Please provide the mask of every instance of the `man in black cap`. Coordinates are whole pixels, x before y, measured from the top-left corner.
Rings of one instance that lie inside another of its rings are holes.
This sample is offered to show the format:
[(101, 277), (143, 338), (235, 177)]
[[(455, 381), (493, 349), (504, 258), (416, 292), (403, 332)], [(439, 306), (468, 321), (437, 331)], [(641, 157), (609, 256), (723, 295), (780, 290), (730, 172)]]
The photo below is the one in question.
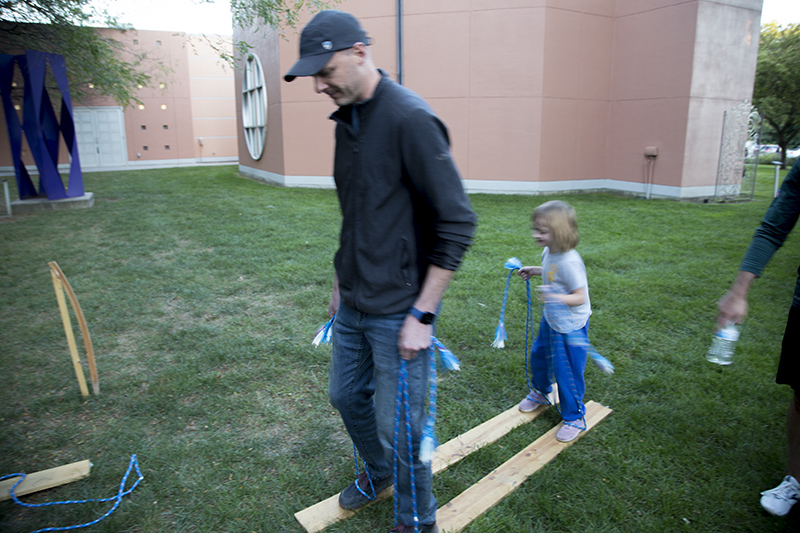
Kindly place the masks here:
[[(432, 468), (419, 458), (420, 443), (425, 424), (431, 340), (442, 296), (472, 240), (476, 219), (451, 156), (447, 129), (421, 97), (394, 82), (374, 66), (369, 49), (370, 40), (355, 17), (339, 11), (319, 12), (301, 32), (299, 61), (284, 75), (287, 82), (299, 76), (313, 76), (315, 92), (327, 94), (339, 108), (330, 118), (336, 122), (334, 176), (343, 217), (329, 315), (335, 315), (329, 394), (365, 464), (366, 471), (340, 493), (339, 502), (344, 509), (357, 509), (374, 500), (377, 494), (393, 483), (394, 429), (399, 431), (397, 462), (398, 523), (392, 531), (402, 533), (407, 531), (436, 532), (436, 501), (432, 493)], [(409, 463), (405, 433), (405, 415), (395, 416), (401, 358), (406, 364), (413, 453)]]

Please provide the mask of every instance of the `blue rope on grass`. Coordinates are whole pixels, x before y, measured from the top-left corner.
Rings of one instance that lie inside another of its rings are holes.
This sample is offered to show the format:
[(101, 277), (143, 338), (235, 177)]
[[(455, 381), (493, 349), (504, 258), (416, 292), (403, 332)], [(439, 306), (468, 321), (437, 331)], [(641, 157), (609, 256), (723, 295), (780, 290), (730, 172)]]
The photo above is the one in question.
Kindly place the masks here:
[(355, 486), (359, 493), (360, 493), (369, 500), (374, 500), (377, 496), (365, 461), (362, 460), (364, 467), (364, 469), (372, 494), (368, 494), (362, 489), (358, 483), (358, 478), (360, 474), (357, 449), (355, 443), (353, 443), (353, 452), (355, 464), (356, 475)]
[[(38, 504), (31, 504), (25, 503), (18, 499), (14, 492), (16, 488), (25, 478), (26, 474), (22, 473), (18, 473), (7, 475), (0, 477), (0, 481), (16, 477), (20, 477), (19, 481), (14, 484), (10, 490), (10, 496), (15, 503), (26, 508), (33, 508), (60, 505), (77, 504), (95, 502), (106, 502), (114, 500), (115, 502), (111, 509), (102, 516), (90, 522), (78, 525), (59, 527), (50, 527), (37, 530), (31, 533), (38, 533), (52, 531), (63, 531), (89, 527), (101, 521), (111, 515), (119, 506), (123, 497), (131, 493), (143, 479), (138, 463), (136, 454), (132, 455), (127, 469), (120, 483), (119, 489), (116, 495), (106, 498), (49, 502)], [(130, 489), (125, 490), (128, 477), (133, 469), (138, 477)]]

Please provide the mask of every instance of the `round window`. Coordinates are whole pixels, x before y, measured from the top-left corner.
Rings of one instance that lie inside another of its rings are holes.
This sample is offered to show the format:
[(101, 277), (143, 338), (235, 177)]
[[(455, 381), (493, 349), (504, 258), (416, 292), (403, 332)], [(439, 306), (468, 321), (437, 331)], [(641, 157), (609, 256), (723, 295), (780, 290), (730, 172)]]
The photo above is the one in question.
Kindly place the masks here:
[(243, 78), (242, 91), (242, 109), (244, 132), (249, 153), (254, 160), (259, 160), (262, 156), (266, 138), (267, 126), (267, 95), (262, 64), (257, 56), (250, 54), (247, 60)]

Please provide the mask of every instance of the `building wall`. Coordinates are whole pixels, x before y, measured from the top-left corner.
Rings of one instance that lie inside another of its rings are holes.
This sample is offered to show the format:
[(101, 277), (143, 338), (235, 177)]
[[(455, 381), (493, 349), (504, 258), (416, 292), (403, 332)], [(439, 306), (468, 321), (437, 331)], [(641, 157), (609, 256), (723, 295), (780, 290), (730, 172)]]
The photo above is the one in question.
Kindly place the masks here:
[[(151, 84), (139, 88), (136, 95), (140, 102), (132, 102), (124, 108), (124, 131), (118, 133), (124, 136), (128, 159), (98, 166), (82, 164), (83, 171), (219, 163), (235, 163), (238, 159), (236, 108), (233, 67), (220, 60), (220, 50), (230, 53), (232, 49), (230, 38), (193, 36), (182, 33), (136, 30), (116, 30), (104, 29), (100, 31), (124, 43), (128, 51), (123, 58), (132, 62), (135, 54), (146, 53), (148, 59), (139, 67), (151, 75)], [(0, 171), (13, 173), (13, 166), (6, 129), (0, 127)], [(109, 97), (95, 96), (80, 102), (73, 102), (76, 109), (120, 108), (119, 104)], [(69, 158), (62, 139), (59, 161), (61, 168), (68, 168)], [(25, 144), (23, 162), (35, 173), (35, 165)], [(4, 125), (5, 119), (0, 108), (0, 119)], [(95, 148), (78, 145), (81, 150)]]
[[(192, 156), (200, 163), (223, 160), (234, 163), (238, 157), (236, 97), (233, 67), (220, 62), (219, 54), (205, 38), (190, 35), (189, 40), (197, 53), (188, 53), (188, 71), (193, 137), (191, 141), (193, 148)], [(230, 40), (225, 40), (226, 51), (232, 50)]]
[[(268, 74), (265, 78), (268, 98), (267, 135), (263, 155), (259, 161), (253, 160), (250, 155), (243, 135), (239, 135), (238, 142), (239, 164), (254, 168), (258, 167), (272, 175), (281, 175), (285, 173), (283, 118), (286, 110), (281, 104), (282, 78), (275, 74), (280, 71), (279, 44), (281, 39), (276, 30), (256, 28), (248, 31), (240, 30), (239, 39), (259, 49), (259, 55), (264, 71)], [(242, 62), (235, 78), (237, 132), (243, 132), (242, 115), (242, 72), (244, 67)]]
[[(713, 195), (724, 112), (751, 98), (757, 54), (761, 0), (443, 0), (435, 2), (404, 0), (404, 84), (424, 97), (449, 127), (454, 157), (469, 191), (522, 193), (614, 189), (638, 194), (645, 193), (646, 147), (659, 150), (654, 164), (652, 194), (683, 198)], [(269, 57), (269, 130), (266, 155), (256, 162), (240, 157), (240, 170), (247, 175), (288, 185), (332, 187), (333, 124), (327, 117), (335, 108), (328, 97), (315, 94), (311, 80), (302, 78), (286, 84), (281, 77), (297, 58), (299, 33), (289, 32), (287, 40), (255, 39), (254, 53)], [(398, 79), (396, 0), (344, 0), (336, 6), (357, 16), (373, 40), (372, 53), (377, 65)], [(235, 28), (234, 39), (246, 39), (254, 33)]]

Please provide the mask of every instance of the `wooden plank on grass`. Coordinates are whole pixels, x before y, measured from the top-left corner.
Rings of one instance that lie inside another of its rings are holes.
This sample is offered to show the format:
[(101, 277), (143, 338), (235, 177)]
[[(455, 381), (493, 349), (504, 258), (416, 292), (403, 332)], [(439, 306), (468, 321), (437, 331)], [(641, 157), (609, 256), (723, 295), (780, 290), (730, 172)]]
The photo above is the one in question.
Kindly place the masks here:
[(531, 475), (540, 469), (611, 413), (611, 409), (591, 401), (586, 404), (586, 420), (587, 430), (576, 439), (567, 443), (557, 441), (556, 434), (560, 425), (553, 428), (477, 483), (463, 492), (437, 511), (437, 523), (442, 533), (458, 533), (476, 518), (495, 505), (518, 487)]
[[(435, 474), (456, 463), (481, 447), (494, 442), (515, 428), (533, 420), (546, 410), (546, 406), (530, 413), (523, 413), (515, 406), (459, 436), (438, 447), (432, 462), (432, 470)], [(354, 511), (342, 509), (338, 504), (338, 494), (296, 513), (295, 518), (308, 533), (315, 533), (321, 531), (331, 524), (352, 516)], [(390, 497), (393, 493), (393, 488), (389, 487), (377, 495), (378, 500)], [(551, 400), (558, 397), (554, 387)]]
[[(17, 497), (58, 486), (88, 477), (91, 465), (89, 459), (49, 469), (27, 475), (23, 481), (18, 485), (14, 491)], [(20, 478), (16, 477), (0, 481), (0, 501), (10, 499), (10, 491), (14, 484), (18, 482)]]
[[(515, 406), (459, 436), (438, 447), (432, 463), (432, 469), (434, 474), (443, 470), (459, 461), (471, 453), (488, 444), (495, 442), (515, 428), (531, 421), (545, 411), (548, 406), (544, 406), (530, 413), (523, 413)], [(557, 401), (557, 388), (553, 385), (553, 390), (549, 396), (550, 402)]]

